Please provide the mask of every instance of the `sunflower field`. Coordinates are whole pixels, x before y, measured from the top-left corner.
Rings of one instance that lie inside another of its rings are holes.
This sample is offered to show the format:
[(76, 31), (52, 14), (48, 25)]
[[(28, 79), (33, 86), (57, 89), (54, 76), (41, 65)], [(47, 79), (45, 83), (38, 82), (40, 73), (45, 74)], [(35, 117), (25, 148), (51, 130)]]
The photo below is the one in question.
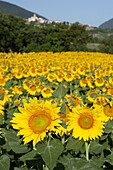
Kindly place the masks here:
[(113, 169), (113, 91), (113, 55), (111, 54), (87, 52), (63, 52), (59, 53), (47, 52), (32, 52), (30, 53), (0, 53), (0, 170), (79, 170), (109, 170)]

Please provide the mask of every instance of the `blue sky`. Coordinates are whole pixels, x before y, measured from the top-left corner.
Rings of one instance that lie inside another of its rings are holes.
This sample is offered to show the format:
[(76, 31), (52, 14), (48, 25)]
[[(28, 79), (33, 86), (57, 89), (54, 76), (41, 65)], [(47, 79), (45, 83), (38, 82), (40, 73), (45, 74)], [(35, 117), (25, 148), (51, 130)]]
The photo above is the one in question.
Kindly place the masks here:
[(50, 20), (54, 20), (67, 21), (72, 23), (79, 22), (79, 23), (89, 25), (98, 27), (99, 25), (108, 20), (112, 18), (113, 18), (113, 0), (4, 0), (6, 1), (17, 5), (31, 11), (43, 16)]

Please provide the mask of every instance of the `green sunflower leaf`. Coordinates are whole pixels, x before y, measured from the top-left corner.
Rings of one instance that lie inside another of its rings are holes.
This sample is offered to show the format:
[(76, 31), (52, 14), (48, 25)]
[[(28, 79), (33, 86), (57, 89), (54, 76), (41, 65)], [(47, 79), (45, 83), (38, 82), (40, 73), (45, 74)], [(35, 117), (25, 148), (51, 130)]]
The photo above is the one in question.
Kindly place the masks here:
[(108, 143), (106, 142), (102, 144), (100, 144), (96, 141), (92, 141), (91, 145), (90, 146), (89, 152), (93, 154), (95, 153), (96, 154), (102, 153), (104, 149), (106, 149), (108, 147)]
[(38, 167), (41, 167), (44, 163), (42, 159), (41, 155), (38, 154), (36, 150), (33, 150), (23, 155), (19, 158), (22, 162), (27, 163), (28, 163), (33, 166), (37, 166), (38, 164)]
[(71, 137), (70, 137), (67, 144), (66, 149), (69, 150), (73, 150), (77, 152), (77, 151), (81, 151), (80, 150), (84, 144), (84, 141), (83, 140), (75, 139)]
[(9, 170), (10, 166), (10, 158), (6, 155), (2, 155), (0, 158), (0, 170)]
[(55, 92), (54, 90), (53, 97), (56, 98), (60, 98), (60, 99), (64, 97), (67, 93), (68, 89), (66, 88), (61, 84), (60, 84), (56, 90)]
[(72, 157), (73, 156), (68, 153), (68, 155), (64, 155), (63, 157), (60, 157), (59, 162), (63, 164), (65, 168), (65, 170), (102, 170), (102, 168), (100, 167), (102, 163), (98, 166), (99, 165), (97, 165), (91, 160), (88, 161), (84, 159), (80, 158), (76, 158)]
[(105, 129), (104, 132), (107, 133), (111, 133), (113, 130), (113, 120), (109, 120), (105, 125)]
[(49, 168), (50, 170), (54, 170), (52, 169), (56, 166), (58, 157), (60, 156), (64, 148), (62, 144), (58, 139), (55, 139), (49, 142), (43, 143), (38, 143), (36, 147), (39, 154), (41, 154), (42, 158), (46, 164)]
[(33, 150), (29, 152), (20, 157), (19, 159), (24, 162), (27, 160), (32, 160), (37, 154), (37, 152)]
[(106, 161), (112, 165), (113, 165), (113, 153), (109, 154), (106, 158)]
[(25, 153), (29, 151), (29, 149), (27, 148), (28, 147), (23, 144), (22, 145), (18, 137), (17, 136), (16, 132), (13, 130), (5, 130), (5, 129), (2, 131), (6, 141), (7, 145), (8, 147), (9, 145), (8, 149), (10, 147), (14, 152), (19, 154), (20, 153)]

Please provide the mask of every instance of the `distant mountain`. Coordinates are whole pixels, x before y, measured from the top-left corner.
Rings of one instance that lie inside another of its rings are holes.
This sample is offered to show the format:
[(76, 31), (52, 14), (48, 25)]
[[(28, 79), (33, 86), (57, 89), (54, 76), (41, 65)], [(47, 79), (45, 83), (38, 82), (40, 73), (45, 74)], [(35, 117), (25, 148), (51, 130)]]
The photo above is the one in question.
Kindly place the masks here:
[[(3, 1), (0, 0), (0, 12), (3, 14), (11, 14), (19, 17), (26, 18), (26, 19), (32, 16), (33, 16), (34, 12), (29, 11), (23, 8), (13, 4)], [(38, 14), (36, 14), (38, 18), (39, 17), (47, 20), (45, 17), (41, 16)]]
[(112, 29), (113, 27), (113, 18), (109, 20), (100, 25), (99, 28), (108, 29)]

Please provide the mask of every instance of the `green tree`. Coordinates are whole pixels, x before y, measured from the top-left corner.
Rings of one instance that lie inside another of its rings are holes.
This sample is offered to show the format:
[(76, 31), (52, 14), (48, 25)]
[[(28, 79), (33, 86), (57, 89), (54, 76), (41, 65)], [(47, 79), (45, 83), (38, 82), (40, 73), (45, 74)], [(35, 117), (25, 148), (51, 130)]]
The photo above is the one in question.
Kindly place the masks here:
[(87, 49), (86, 46), (88, 42), (89, 40), (90, 42), (91, 37), (86, 31), (86, 27), (82, 25), (78, 24), (80, 23), (75, 23), (74, 25), (73, 23), (67, 32), (67, 37), (68, 35), (70, 45), (69, 46), (69, 51), (83, 51)]
[(99, 48), (101, 52), (109, 53), (113, 54), (113, 37), (109, 37), (111, 38), (103, 39), (101, 42), (101, 44)]

